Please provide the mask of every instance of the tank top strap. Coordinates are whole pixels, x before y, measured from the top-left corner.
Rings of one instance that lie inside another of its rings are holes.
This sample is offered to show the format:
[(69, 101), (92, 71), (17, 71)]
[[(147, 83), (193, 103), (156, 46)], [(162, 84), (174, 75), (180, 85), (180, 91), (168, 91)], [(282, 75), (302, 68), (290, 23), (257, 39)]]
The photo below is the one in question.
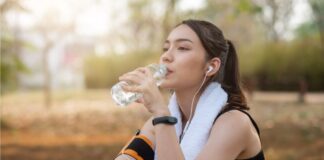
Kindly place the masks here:
[(260, 133), (259, 128), (257, 124), (249, 113), (241, 109), (235, 108), (231, 108), (229, 109), (225, 109), (220, 112), (215, 119), (213, 123), (215, 123), (216, 120), (223, 114), (227, 112), (232, 110), (236, 110), (240, 111), (248, 116), (256, 130), (257, 130), (258, 135), (260, 135)]

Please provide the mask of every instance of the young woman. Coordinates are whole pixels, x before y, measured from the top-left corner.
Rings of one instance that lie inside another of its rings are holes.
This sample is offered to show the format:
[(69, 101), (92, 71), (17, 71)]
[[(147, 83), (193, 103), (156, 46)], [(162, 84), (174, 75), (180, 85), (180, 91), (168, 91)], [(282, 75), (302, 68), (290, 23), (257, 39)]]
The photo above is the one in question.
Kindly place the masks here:
[(123, 86), (124, 90), (131, 92), (140, 92), (144, 96), (136, 102), (143, 104), (150, 113), (152, 113), (152, 117), (145, 123), (143, 127), (123, 149), (115, 160), (139, 159), (180, 160), (226, 160), (243, 159), (260, 160), (264, 159), (257, 125), (251, 117), (246, 111), (248, 107), (240, 86), (237, 54), (231, 41), (225, 39), (221, 30), (210, 22), (197, 20), (186, 20), (175, 27), (171, 32), (165, 42), (159, 63), (166, 64), (168, 71), (165, 79), (160, 87), (175, 90), (168, 104), (163, 99), (161, 93), (155, 83), (151, 73), (147, 68), (139, 68), (123, 75), (118, 80), (127, 81), (137, 84), (134, 86)]

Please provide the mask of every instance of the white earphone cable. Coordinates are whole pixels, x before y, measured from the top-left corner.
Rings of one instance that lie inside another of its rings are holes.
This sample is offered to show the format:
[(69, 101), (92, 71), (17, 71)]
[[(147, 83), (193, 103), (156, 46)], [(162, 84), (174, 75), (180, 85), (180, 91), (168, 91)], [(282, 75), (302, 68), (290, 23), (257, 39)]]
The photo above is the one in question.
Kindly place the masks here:
[(207, 75), (208, 71), (205, 75), (204, 79), (202, 83), (199, 88), (194, 95), (191, 105), (190, 114), (189, 118), (186, 124), (182, 134), (181, 133), (180, 139), (180, 143), (181, 141), (184, 136), (184, 135), (188, 128), (191, 122), (193, 114), (192, 115), (194, 101), (196, 97), (196, 96), (199, 92), (205, 82), (205, 81), (207, 77)]

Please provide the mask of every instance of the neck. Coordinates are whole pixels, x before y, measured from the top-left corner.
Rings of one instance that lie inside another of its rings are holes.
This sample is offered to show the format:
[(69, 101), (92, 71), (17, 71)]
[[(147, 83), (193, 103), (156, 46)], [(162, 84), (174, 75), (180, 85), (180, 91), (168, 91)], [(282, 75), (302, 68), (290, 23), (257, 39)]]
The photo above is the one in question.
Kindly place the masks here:
[[(176, 90), (175, 93), (177, 98), (177, 102), (180, 108), (182, 116), (182, 120), (187, 122), (190, 116), (191, 107), (194, 96), (199, 88), (201, 86), (195, 86), (197, 87), (192, 87), (188, 89)], [(200, 96), (201, 95), (201, 91), (198, 92), (193, 103), (193, 110), (191, 114), (193, 115)]]

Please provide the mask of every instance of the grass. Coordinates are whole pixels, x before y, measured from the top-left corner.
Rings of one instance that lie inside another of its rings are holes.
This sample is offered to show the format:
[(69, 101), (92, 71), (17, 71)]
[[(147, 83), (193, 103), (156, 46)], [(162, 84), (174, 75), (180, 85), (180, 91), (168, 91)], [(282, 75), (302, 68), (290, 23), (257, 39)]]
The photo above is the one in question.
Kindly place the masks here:
[[(142, 126), (144, 122), (149, 116), (144, 107), (134, 104), (124, 108), (116, 107), (112, 101), (107, 90), (87, 90), (83, 91), (58, 91), (53, 93), (53, 103), (51, 107), (43, 107), (43, 97), (41, 91), (29, 92), (19, 92), (1, 96), (1, 158), (11, 160), (22, 159), (29, 160), (46, 159), (65, 160), (76, 159), (80, 160), (85, 159), (112, 159), (119, 151), (125, 143), (129, 140), (136, 130)], [(255, 92), (253, 99), (249, 102), (251, 109), (251, 113), (257, 122), (261, 130), (261, 139), (266, 158), (273, 160), (285, 159), (298, 160), (319, 160), (323, 159), (324, 155), (323, 151), (324, 147), (324, 128), (323, 124), (324, 120), (324, 93), (312, 93), (307, 95), (305, 104), (297, 103), (297, 97), (296, 93), (273, 92)]]

